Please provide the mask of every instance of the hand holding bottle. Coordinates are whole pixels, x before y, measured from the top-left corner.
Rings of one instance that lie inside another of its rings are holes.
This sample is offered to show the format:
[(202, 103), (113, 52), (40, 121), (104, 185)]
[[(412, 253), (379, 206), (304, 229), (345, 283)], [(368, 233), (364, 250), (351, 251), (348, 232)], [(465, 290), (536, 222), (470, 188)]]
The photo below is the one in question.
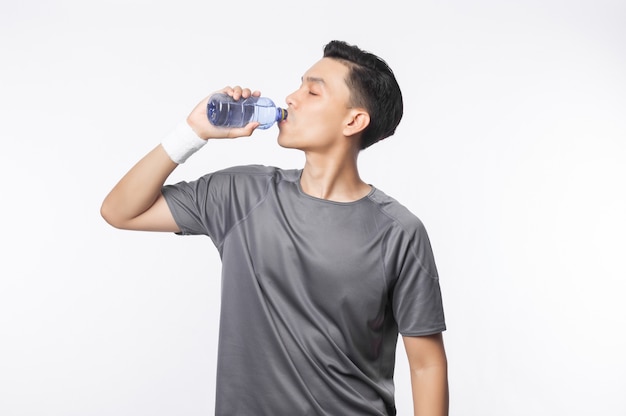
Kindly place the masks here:
[(228, 86), (211, 94), (201, 101), (192, 111), (187, 118), (187, 122), (200, 138), (207, 140), (208, 139), (233, 138), (250, 136), (255, 129), (259, 126), (259, 122), (251, 122), (243, 127), (217, 127), (210, 123), (207, 114), (207, 107), (210, 97), (217, 93), (224, 93), (236, 100), (243, 99), (253, 96), (258, 97), (262, 94), (258, 91), (253, 91), (248, 88), (243, 88), (239, 86), (231, 87)]

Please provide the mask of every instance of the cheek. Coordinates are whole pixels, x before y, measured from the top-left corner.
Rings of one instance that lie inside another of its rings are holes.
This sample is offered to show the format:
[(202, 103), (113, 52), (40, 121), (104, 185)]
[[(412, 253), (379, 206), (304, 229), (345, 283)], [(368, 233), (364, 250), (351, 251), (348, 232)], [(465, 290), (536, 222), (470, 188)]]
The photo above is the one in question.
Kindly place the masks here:
[(313, 144), (314, 143), (318, 143), (326, 141), (330, 138), (334, 137), (336, 134), (332, 120), (328, 120), (327, 118), (320, 117), (320, 118), (308, 120), (305, 126), (300, 126), (298, 129), (298, 139), (304, 142)]

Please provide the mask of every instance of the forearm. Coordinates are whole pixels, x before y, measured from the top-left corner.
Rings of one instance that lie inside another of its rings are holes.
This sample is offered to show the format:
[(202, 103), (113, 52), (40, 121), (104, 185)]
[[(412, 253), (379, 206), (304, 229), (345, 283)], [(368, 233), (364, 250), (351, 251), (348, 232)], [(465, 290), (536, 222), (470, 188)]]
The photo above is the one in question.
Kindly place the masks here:
[(449, 396), (447, 370), (447, 364), (444, 362), (439, 364), (430, 366), (415, 370), (411, 370), (411, 381), (415, 416), (447, 416), (449, 407)]
[(411, 375), (412, 392), (415, 416), (448, 416), (449, 400), (447, 369), (447, 362), (442, 333), (425, 336), (404, 336), (403, 338), (407, 353)]
[(161, 194), (161, 189), (167, 178), (178, 165), (172, 161), (160, 144), (135, 165), (116, 185), (107, 196), (103, 202), (101, 209), (101, 213), (104, 219), (112, 225), (119, 228), (128, 228), (127, 224), (150, 208)]

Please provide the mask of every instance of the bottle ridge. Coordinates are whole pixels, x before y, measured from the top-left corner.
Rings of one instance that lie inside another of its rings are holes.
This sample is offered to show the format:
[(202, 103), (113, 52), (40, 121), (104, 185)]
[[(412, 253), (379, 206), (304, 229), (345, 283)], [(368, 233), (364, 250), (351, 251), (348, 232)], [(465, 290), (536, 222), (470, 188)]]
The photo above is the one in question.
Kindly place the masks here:
[(264, 97), (249, 97), (245, 99), (235, 100), (229, 95), (222, 93), (218, 93), (210, 96), (207, 106), (207, 115), (210, 122), (214, 125), (220, 127), (243, 127), (250, 122), (260, 122), (259, 129), (267, 129), (275, 123), (287, 119), (287, 110), (276, 106), (271, 99)]

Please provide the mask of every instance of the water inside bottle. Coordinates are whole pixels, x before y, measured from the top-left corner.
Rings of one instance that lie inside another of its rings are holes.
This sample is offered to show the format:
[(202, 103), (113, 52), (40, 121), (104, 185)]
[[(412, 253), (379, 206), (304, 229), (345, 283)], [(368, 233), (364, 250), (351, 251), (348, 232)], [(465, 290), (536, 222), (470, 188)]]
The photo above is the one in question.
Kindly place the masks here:
[(233, 101), (229, 99), (219, 100), (210, 100), (207, 111), (208, 117), (211, 123), (217, 126), (228, 127), (242, 127), (252, 121), (257, 121), (261, 124), (258, 128), (263, 129), (267, 129), (273, 125), (275, 121), (286, 118), (286, 111), (276, 108), (272, 101), (264, 97), (252, 97), (239, 101)]

